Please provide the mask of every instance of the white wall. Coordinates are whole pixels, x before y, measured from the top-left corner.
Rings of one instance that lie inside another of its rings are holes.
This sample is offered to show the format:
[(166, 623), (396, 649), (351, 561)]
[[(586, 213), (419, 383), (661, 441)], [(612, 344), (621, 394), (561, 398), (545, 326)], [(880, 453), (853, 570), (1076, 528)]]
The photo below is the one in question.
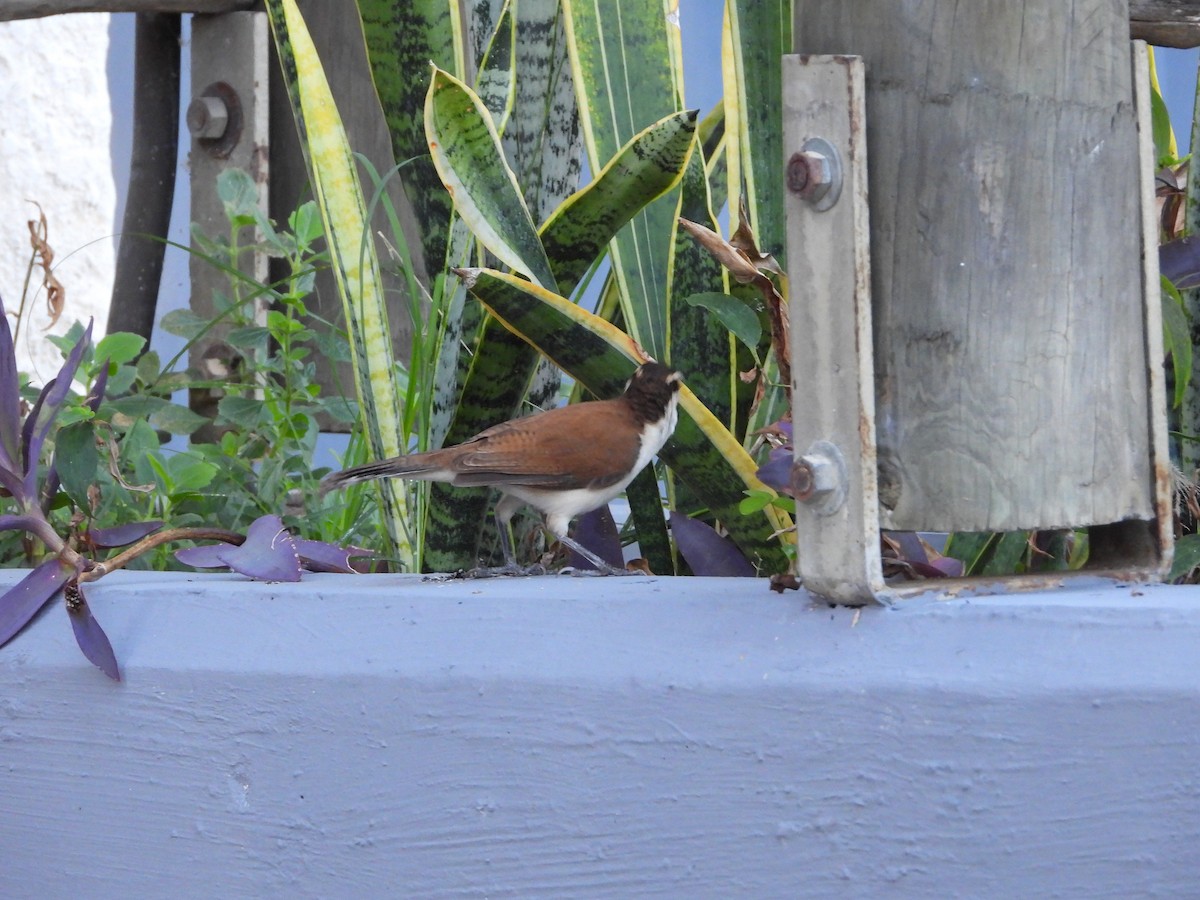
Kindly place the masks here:
[[(110, 147), (114, 122), (106, 69), (108, 61), (110, 15), (81, 14), (0, 24), (0, 95), (4, 109), (0, 119), (0, 293), (9, 312), (18, 307), (31, 252), (27, 222), (38, 213), (30, 199), (40, 203), (47, 217), (56, 275), (65, 288), (66, 308), (54, 332), (63, 333), (72, 322), (95, 316), (102, 331), (111, 291), (115, 258), (113, 234), (117, 192)], [(18, 339), (18, 368), (34, 372), (38, 382), (53, 376), (60, 362), (59, 352), (43, 338), (48, 320), (44, 293), (36, 274), (28, 295), (26, 319)]]

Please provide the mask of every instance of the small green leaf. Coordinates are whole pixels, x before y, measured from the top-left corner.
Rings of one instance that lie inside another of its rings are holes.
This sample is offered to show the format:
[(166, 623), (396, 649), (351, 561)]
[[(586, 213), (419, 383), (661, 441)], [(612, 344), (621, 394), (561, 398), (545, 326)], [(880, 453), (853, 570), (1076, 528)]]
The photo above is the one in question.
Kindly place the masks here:
[(119, 396), (128, 392), (136, 380), (137, 372), (133, 365), (120, 365), (109, 376), (106, 387), (106, 396)]
[(88, 488), (95, 484), (99, 459), (93, 426), (90, 422), (78, 422), (59, 428), (55, 440), (56, 451), (55, 458), (56, 466), (63, 488), (76, 505), (84, 509), (89, 508)]
[(150, 415), (149, 422), (153, 427), (178, 435), (190, 434), (208, 422), (207, 418), (196, 413), (186, 407), (171, 403), (166, 403)]
[(746, 491), (746, 496), (738, 505), (738, 511), (744, 515), (758, 512), (770, 504), (773, 498), (771, 494), (763, 491)]
[(146, 343), (146, 339), (140, 335), (123, 332), (118, 332), (104, 336), (97, 344), (94, 353), (94, 358), (101, 361), (108, 360), (109, 364), (118, 366), (132, 361), (137, 357)]
[(211, 325), (210, 321), (197, 315), (189, 309), (178, 309), (166, 313), (161, 319), (159, 324), (166, 332), (183, 338), (189, 341), (193, 340)]
[(260, 421), (264, 404), (262, 400), (248, 397), (226, 396), (217, 403), (220, 422), (236, 423), (252, 426)]
[(1189, 534), (1181, 537), (1175, 543), (1174, 560), (1167, 581), (1173, 582), (1187, 575), (1200, 565), (1200, 534)]
[(227, 218), (235, 224), (237, 219), (248, 218), (252, 223), (258, 208), (258, 190), (251, 175), (243, 169), (232, 167), (222, 171), (217, 179), (217, 193), (224, 206)]
[(181, 453), (169, 458), (167, 467), (171, 475), (173, 487), (172, 494), (199, 490), (208, 486), (219, 472), (218, 468), (196, 455), (188, 453)]
[(136, 365), (137, 379), (143, 384), (154, 384), (159, 377), (161, 368), (161, 359), (155, 350), (149, 350), (139, 358)]
[(1162, 304), (1163, 336), (1165, 348), (1171, 357), (1174, 374), (1174, 388), (1173, 407), (1177, 408), (1182, 404), (1185, 393), (1191, 380), (1193, 364), (1193, 349), (1190, 332), (1190, 325), (1182, 297), (1173, 284), (1166, 278), (1162, 276)]
[(307, 248), (324, 233), (323, 225), (317, 203), (311, 200), (299, 206), (291, 215), (288, 220), (288, 224), (302, 250)]
[(741, 300), (728, 294), (715, 292), (692, 294), (685, 299), (689, 305), (706, 309), (719, 319), (724, 326), (743, 344), (754, 352), (761, 338), (762, 330), (757, 314)]

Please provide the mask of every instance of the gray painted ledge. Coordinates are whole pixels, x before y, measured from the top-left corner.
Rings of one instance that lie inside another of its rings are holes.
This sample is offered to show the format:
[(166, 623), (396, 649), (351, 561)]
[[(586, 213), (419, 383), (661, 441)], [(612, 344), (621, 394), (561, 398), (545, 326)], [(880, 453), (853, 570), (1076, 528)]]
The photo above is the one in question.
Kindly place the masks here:
[[(110, 683), (77, 652), (62, 605), (54, 606), (0, 654), (0, 897), (51, 897), (1018, 897), (1198, 896), (1200, 860), (1200, 590), (1102, 584), (1050, 593), (903, 604), (895, 609), (831, 610), (800, 593), (772, 594), (761, 580), (552, 578), (434, 583), (407, 576), (309, 576), (299, 585), (255, 584), (234, 576), (118, 573), (89, 589), (90, 604), (113, 642), (126, 681)], [(22, 574), (0, 570), (0, 587)]]

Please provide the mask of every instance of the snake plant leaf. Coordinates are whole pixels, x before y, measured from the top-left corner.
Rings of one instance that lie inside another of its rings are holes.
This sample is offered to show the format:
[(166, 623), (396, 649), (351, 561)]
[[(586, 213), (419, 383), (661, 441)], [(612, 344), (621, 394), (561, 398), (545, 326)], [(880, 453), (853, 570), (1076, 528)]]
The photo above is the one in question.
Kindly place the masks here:
[(519, 0), (516, 12), (517, 40), (516, 75), (516, 97), (513, 111), (502, 134), (506, 156), (524, 190), (526, 201), (535, 221), (542, 222), (577, 188), (582, 164), (580, 125), (559, 0)]
[[(368, 227), (364, 197), (347, 137), (313, 42), (294, 0), (268, 0), (267, 10), (301, 144), (324, 225), (338, 291), (343, 303), (350, 339), (356, 387), (373, 454), (380, 459), (400, 454), (405, 449), (392, 351), (379, 266)], [(394, 481), (381, 481), (380, 487), (388, 530), (401, 563), (411, 570), (414, 564), (414, 551), (408, 528), (406, 495)]]
[[(727, 280), (720, 263), (678, 227), (673, 232), (674, 245), (669, 268), (669, 289), (670, 339), (668, 362), (687, 374), (689, 386), (718, 418), (737, 434), (735, 411), (742, 385), (737, 378), (737, 351), (731, 342), (727, 324), (708, 307), (693, 302), (690, 298), (726, 294)], [(710, 207), (708, 186), (697, 136), (695, 150), (690, 158), (679, 195), (678, 219), (705, 221), (716, 228), (716, 222)]]
[[(667, 31), (679, 26), (669, 23), (662, 0), (562, 0), (572, 68), (583, 126), (584, 141), (592, 169), (597, 170), (639, 130), (682, 107), (678, 58)], [(621, 290), (622, 314), (631, 334), (656, 358), (668, 359), (668, 323), (667, 298), (668, 270), (677, 200), (673, 193), (647, 206), (619, 233), (611, 248), (613, 264)]]
[(475, 91), (490, 114), (498, 133), (503, 134), (514, 105), (516, 92), (515, 69), (517, 32), (510, 0), (504, 1), (495, 27), (483, 55), (476, 80)]
[(725, 93), (730, 207), (746, 190), (749, 222), (766, 252), (783, 261), (785, 245), (783, 145), (782, 126), (782, 81), (781, 56), (792, 51), (792, 0), (728, 0), (723, 35), (723, 70)]
[(554, 289), (556, 285), (549, 262), (515, 177), (505, 160), (499, 138), (487, 109), (479, 98), (467, 85), (444, 70), (435, 67), (425, 102), (425, 117), (429, 148), (439, 175), (455, 203), (455, 209), (486, 248), (504, 263), (543, 287)]
[(371, 73), (392, 143), (395, 161), (412, 160), (402, 174), (405, 192), (422, 227), (423, 269), (431, 275), (443, 271), (447, 263), (447, 242), (453, 204), (429, 159), (423, 115), (423, 99), (429, 86), (429, 62), (454, 73), (463, 72), (464, 40), (459, 4), (445, 0), (358, 0)]
[[(639, 344), (614, 326), (561, 297), (514, 276), (490, 270), (473, 269), (461, 273), (471, 291), (507, 329), (520, 336), (599, 397), (617, 396), (637, 366), (649, 358)], [(676, 430), (659, 455), (719, 519), (741, 550), (761, 572), (783, 572), (789, 563), (775, 534), (791, 523), (772, 506), (744, 516), (737, 510), (746, 490), (768, 490), (755, 475), (756, 465), (731, 433), (697, 399), (685, 384), (680, 393), (679, 421)]]
[(692, 110), (668, 115), (639, 132), (613, 156), (589, 185), (566, 199), (541, 227), (540, 234), (562, 294), (569, 295), (608, 242), (650, 201), (674, 187), (682, 177), (690, 158), (698, 113)]

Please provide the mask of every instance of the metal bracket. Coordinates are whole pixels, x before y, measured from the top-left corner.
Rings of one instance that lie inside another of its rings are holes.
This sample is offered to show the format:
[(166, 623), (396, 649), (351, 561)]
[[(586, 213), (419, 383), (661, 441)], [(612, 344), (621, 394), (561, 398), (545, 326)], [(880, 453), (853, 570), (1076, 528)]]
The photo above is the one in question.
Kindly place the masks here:
[(864, 64), (859, 57), (787, 55), (783, 59), (784, 143), (789, 189), (786, 200), (793, 384), (794, 479), (798, 499), (796, 519), (800, 575), (807, 590), (842, 604), (860, 605), (887, 595), (881, 561), (875, 445), (875, 412), (866, 157)]

